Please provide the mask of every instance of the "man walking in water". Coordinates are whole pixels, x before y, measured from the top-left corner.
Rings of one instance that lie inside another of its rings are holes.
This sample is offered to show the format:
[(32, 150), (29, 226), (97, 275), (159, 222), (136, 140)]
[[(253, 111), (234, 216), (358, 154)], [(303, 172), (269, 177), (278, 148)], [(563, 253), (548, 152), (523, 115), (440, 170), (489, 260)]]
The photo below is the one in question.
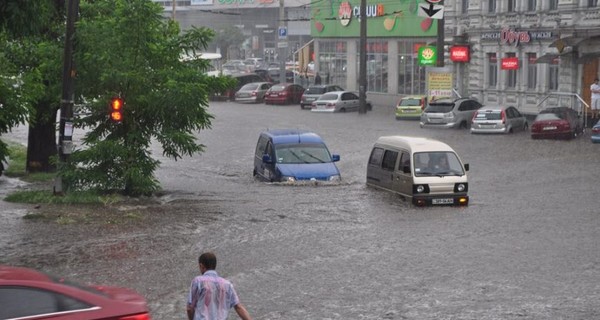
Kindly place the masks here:
[(218, 276), (217, 272), (215, 271), (217, 262), (215, 254), (211, 252), (207, 252), (200, 255), (198, 262), (201, 275), (196, 277), (192, 281), (187, 303), (187, 315), (189, 320), (226, 320), (228, 316), (229, 310), (233, 307), (240, 318), (244, 320), (252, 320), (249, 314), (240, 302), (231, 282)]

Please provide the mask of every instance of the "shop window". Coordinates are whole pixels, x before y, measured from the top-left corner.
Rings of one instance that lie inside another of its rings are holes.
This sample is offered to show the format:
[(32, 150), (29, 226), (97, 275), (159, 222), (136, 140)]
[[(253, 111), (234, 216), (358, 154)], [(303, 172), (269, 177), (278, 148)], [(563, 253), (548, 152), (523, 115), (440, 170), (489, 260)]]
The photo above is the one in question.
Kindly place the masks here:
[(527, 11), (536, 11), (537, 0), (527, 0)]
[[(516, 88), (517, 76), (517, 74), (518, 70), (506, 70), (506, 87), (510, 89), (512, 89)], [(516, 57), (515, 53), (507, 53), (507, 58), (514, 58)]]
[(527, 53), (527, 88), (530, 89), (536, 89), (537, 85), (537, 74), (538, 66), (536, 63), (537, 58), (536, 53)]
[(558, 10), (558, 0), (549, 0), (548, 5), (548, 9), (551, 10)]
[(488, 0), (488, 8), (487, 12), (490, 13), (496, 13), (496, 0)]
[(318, 71), (322, 79), (322, 83), (334, 84), (346, 89), (347, 69), (347, 45), (345, 41), (321, 41), (319, 44), (319, 70), (314, 71)]
[(598, 3), (598, 0), (588, 0), (588, 7), (597, 7)]
[(488, 53), (488, 61), (487, 76), (488, 82), (488, 86), (494, 88), (497, 86), (497, 74), (498, 66), (496, 53)]
[[(388, 49), (388, 44), (387, 40), (381, 40), (369, 40), (367, 43), (366, 75), (367, 79), (367, 91), (372, 92), (377, 92), (386, 93), (387, 91), (388, 75), (388, 57), (387, 53)], [(360, 70), (360, 55), (357, 61), (357, 70)]]
[(548, 89), (550, 90), (554, 90), (554, 91), (558, 90), (559, 70), (559, 58), (556, 58), (552, 60), (552, 61), (548, 66)]
[(426, 80), (426, 76), (425, 67), (418, 65), (418, 61), (417, 56), (418, 48), (426, 44), (426, 42), (406, 40), (398, 43), (398, 86), (397, 93), (407, 95), (420, 95), (426, 92), (425, 86)]

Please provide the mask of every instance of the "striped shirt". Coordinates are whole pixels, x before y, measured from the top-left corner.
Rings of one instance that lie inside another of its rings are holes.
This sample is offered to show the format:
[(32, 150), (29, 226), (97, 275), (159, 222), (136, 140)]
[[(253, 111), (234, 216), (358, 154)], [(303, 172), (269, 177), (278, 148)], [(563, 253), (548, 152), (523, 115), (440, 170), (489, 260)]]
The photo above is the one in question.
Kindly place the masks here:
[(213, 270), (207, 270), (204, 274), (193, 279), (188, 297), (188, 304), (195, 309), (194, 320), (226, 320), (230, 309), (240, 302), (231, 282), (218, 276), (217, 272)]

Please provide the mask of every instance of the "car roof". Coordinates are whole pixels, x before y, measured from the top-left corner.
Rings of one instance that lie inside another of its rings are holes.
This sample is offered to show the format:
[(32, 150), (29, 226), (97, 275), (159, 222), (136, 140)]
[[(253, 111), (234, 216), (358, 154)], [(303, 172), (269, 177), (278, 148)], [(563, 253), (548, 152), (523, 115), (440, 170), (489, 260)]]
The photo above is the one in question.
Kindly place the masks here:
[(547, 108), (540, 111), (540, 113), (552, 113), (569, 112), (576, 112), (576, 111), (568, 107), (549, 107), (551, 108)]
[(496, 110), (499, 111), (508, 109), (511, 106), (484, 106), (477, 110), (480, 111), (492, 111)]
[(377, 139), (376, 144), (389, 146), (396, 147), (402, 147), (406, 148), (410, 150), (414, 153), (419, 152), (446, 151), (455, 152), (450, 146), (443, 142), (429, 138), (420, 137), (398, 136), (382, 136)]
[(270, 129), (272, 130), (265, 131), (261, 134), (269, 136), (272, 140), (274, 144), (303, 143), (324, 143), (320, 136), (313, 132), (305, 130), (295, 129)]
[(52, 278), (49, 276), (41, 272), (28, 268), (8, 266), (6, 265), (0, 265), (0, 280), (18, 280), (35, 281), (39, 281), (52, 282)]

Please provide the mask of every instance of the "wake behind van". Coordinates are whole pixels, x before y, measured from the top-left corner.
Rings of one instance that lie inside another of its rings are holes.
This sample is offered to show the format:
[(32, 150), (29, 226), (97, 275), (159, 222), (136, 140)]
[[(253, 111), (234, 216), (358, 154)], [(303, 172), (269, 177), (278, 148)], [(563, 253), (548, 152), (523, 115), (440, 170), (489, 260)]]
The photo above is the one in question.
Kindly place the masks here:
[(462, 163), (459, 157), (450, 146), (442, 142), (427, 138), (399, 136), (383, 136), (378, 139), (372, 148), (367, 167), (367, 176), (366, 181), (367, 185), (396, 193), (418, 206), (433, 205), (469, 205), (467, 172), (470, 165)]

